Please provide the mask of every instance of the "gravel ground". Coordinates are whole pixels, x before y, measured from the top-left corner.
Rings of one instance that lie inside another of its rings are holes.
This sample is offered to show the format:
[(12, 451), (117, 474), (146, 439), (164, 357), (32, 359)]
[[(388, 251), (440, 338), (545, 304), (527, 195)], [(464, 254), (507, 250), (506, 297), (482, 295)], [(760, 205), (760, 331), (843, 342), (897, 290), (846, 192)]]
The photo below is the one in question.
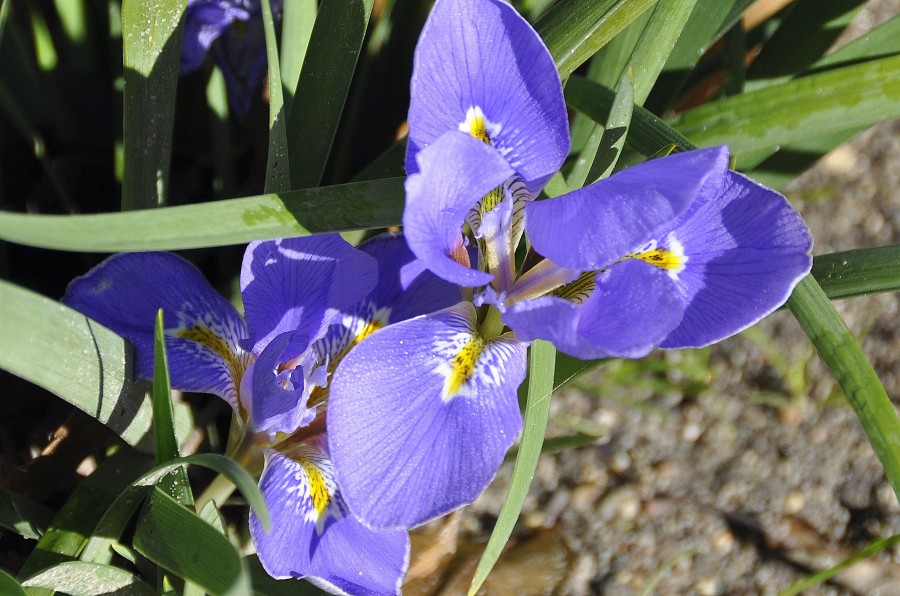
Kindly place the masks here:
[[(655, 594), (771, 594), (816, 571), (834, 564), (878, 537), (900, 534), (900, 507), (852, 410), (791, 314), (777, 312), (752, 331), (700, 352), (657, 354), (645, 363), (603, 365), (553, 397), (550, 436), (588, 427), (604, 435), (593, 444), (542, 457), (518, 529), (519, 537), (552, 527), (566, 538), (559, 543), (568, 563), (556, 578), (527, 590), (575, 594), (637, 594), (655, 581)], [(900, 243), (900, 121), (883, 123), (829, 154), (788, 188), (786, 194), (803, 214), (816, 239), (815, 254)], [(900, 401), (900, 369), (897, 365), (898, 293), (837, 302), (838, 310), (862, 344), (890, 396)], [(807, 594), (900, 594), (900, 548), (877, 555)], [(462, 515), (463, 537), (486, 539), (504, 497), (512, 466), (506, 465), (491, 488)], [(872, 2), (856, 20), (854, 35), (900, 12), (899, 1)], [(514, 593), (518, 588), (494, 586), (487, 593)]]

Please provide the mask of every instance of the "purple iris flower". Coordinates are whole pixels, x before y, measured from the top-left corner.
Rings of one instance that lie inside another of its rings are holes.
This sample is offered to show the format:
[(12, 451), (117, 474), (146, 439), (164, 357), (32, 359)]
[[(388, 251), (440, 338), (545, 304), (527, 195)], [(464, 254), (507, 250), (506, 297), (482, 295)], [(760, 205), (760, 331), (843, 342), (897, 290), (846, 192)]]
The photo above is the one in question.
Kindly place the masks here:
[[(191, 72), (201, 66), (210, 49), (225, 78), (231, 105), (238, 118), (243, 119), (249, 111), (254, 96), (265, 78), (267, 67), (265, 41), (260, 0), (189, 0), (186, 8), (182, 43), (180, 68), (182, 73)], [(271, 0), (271, 6), (274, 14), (280, 14), (284, 0)]]
[[(559, 350), (580, 358), (641, 357), (652, 349), (703, 346), (738, 332), (779, 307), (811, 266), (811, 237), (802, 220), (783, 197), (729, 170), (726, 147), (687, 152), (647, 162), (562, 197), (541, 201), (532, 200), (563, 162), (569, 150), (568, 126), (560, 82), (549, 51), (528, 23), (501, 0), (437, 0), (417, 45), (411, 91), (404, 232), (412, 250), (434, 273), (467, 289), (467, 302), (392, 326), (354, 350), (342, 364), (333, 383), (329, 417), (331, 454), (348, 506), (364, 523), (383, 528), (409, 528), (472, 501), (491, 480), (522, 425), (515, 392), (525, 375), (525, 345), (536, 338), (550, 340)], [(516, 263), (516, 248), (524, 232), (532, 243), (527, 270)]]
[(335, 235), (251, 243), (246, 251), (240, 279), (247, 322), (208, 283), (190, 263), (170, 253), (133, 253), (114, 256), (71, 284), (62, 301), (130, 340), (135, 345), (137, 375), (152, 378), (153, 321), (158, 308), (163, 308), (172, 386), (185, 390), (214, 393), (227, 401), (263, 447), (265, 466), (260, 483), (273, 523), (268, 534), (251, 511), (250, 530), (263, 566), (274, 578), (305, 577), (326, 590), (355, 593), (397, 593), (408, 563), (409, 541), (405, 531), (369, 529), (350, 513), (335, 475), (324, 431), (330, 373), (347, 352), (369, 334), (383, 326), (457, 302), (460, 290), (429, 273), (409, 250), (401, 236), (380, 236), (355, 249)]

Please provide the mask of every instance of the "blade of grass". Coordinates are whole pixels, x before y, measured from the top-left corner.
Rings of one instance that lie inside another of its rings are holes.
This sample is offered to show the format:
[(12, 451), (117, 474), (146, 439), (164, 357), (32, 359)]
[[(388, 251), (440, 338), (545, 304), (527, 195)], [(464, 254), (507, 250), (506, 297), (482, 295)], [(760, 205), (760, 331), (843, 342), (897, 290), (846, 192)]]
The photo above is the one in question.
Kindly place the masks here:
[(835, 51), (821, 58), (811, 65), (805, 74), (809, 74), (832, 68), (900, 53), (900, 15), (897, 15), (869, 32)]
[(529, 352), (528, 376), (523, 386), (526, 392), (523, 432), (507, 497), (502, 507), (493, 531), (477, 568), (468, 593), (472, 596), (478, 591), (499, 558), (511, 534), (527, 494), (540, 454), (547, 425), (553, 384), (556, 350), (550, 343), (539, 340), (532, 343)]
[(643, 105), (664, 66), (669, 54), (676, 43), (696, 3), (696, 0), (660, 0), (653, 9), (653, 14), (635, 48), (628, 65), (633, 69), (634, 93), (634, 102), (638, 105)]
[(0, 593), (6, 594), (9, 596), (25, 596), (25, 591), (16, 579), (0, 568)]
[(807, 276), (795, 289), (788, 302), (788, 306), (838, 381), (858, 417), (875, 452), (882, 464), (896, 495), (900, 496), (900, 422), (895, 409), (868, 360), (845, 324), (813, 277)]
[(248, 570), (238, 552), (228, 539), (201, 518), (158, 489), (154, 488), (138, 521), (134, 539), (135, 549), (158, 565), (182, 578), (202, 587), (212, 594), (252, 594)]
[(273, 16), (269, 0), (261, 0), (262, 15), (267, 55), (269, 82), (269, 135), (267, 167), (264, 189), (265, 193), (289, 191), (291, 187), (288, 141), (287, 136), (287, 122), (281, 77), (281, 68), (278, 53), (278, 43), (275, 31)]
[(127, 210), (158, 207), (165, 204), (168, 189), (169, 169), (181, 40), (181, 32), (186, 0), (122, 0), (122, 23), (124, 62), (124, 113), (123, 126), (124, 148), (124, 172), (122, 188), (122, 209)]
[(873, 248), (854, 250), (821, 255), (814, 258), (812, 273), (829, 299), (847, 298), (883, 292), (900, 291), (900, 244)]
[[(154, 331), (154, 376), (152, 386), (153, 428), (156, 462), (160, 464), (179, 457), (179, 450), (174, 425), (174, 418), (169, 371), (168, 367), (162, 309), (158, 309)], [(184, 506), (193, 508), (194, 502), (185, 468), (179, 467), (160, 481), (159, 486)]]
[(555, 5), (535, 24), (535, 28), (546, 44), (557, 65), (561, 78), (565, 79), (633, 21), (655, 4), (657, 0), (562, 0)]
[(634, 91), (631, 68), (628, 67), (620, 78), (613, 104), (605, 127), (596, 127), (573, 167), (567, 181), (567, 186), (571, 189), (576, 189), (609, 176), (612, 172), (624, 146), (633, 112), (634, 102)]
[[(900, 115), (900, 67), (900, 56), (893, 56), (823, 72), (708, 104), (676, 115), (668, 123), (701, 147), (728, 143), (740, 167), (743, 156), (756, 151), (773, 148), (854, 127), (862, 128), (883, 120)], [(791, 102), (783, 101), (790, 96)]]
[(170, 460), (151, 469), (125, 487), (120, 493), (105, 509), (81, 555), (81, 560), (102, 563), (108, 563), (112, 553), (110, 548), (118, 542), (134, 514), (145, 499), (150, 489), (154, 487), (167, 476), (186, 465), (200, 465), (216, 472), (231, 482), (243, 495), (255, 512), (266, 530), (270, 527), (270, 520), (264, 498), (254, 479), (238, 464), (227, 457), (217, 454), (198, 454)]
[(0, 486), (0, 527), (13, 531), (25, 538), (37, 540), (42, 536), (53, 519), (54, 513), (42, 505)]
[(165, 335), (162, 309), (159, 309), (155, 318), (154, 337), (154, 376), (152, 386), (153, 419), (156, 463), (160, 464), (180, 456), (174, 429), (174, 417), (171, 396), (171, 389), (165, 342)]
[(19, 573), (19, 578), (27, 578), (48, 567), (77, 558), (98, 526), (101, 515), (145, 468), (148, 459), (132, 450), (123, 449), (102, 462), (97, 470), (78, 486), (54, 518), (49, 527), (23, 565)]
[(846, 559), (831, 567), (810, 575), (779, 592), (777, 596), (793, 596), (827, 581), (842, 571), (883, 550), (890, 549), (900, 543), (900, 535), (892, 536), (875, 540)]
[(151, 596), (156, 592), (146, 583), (133, 574), (117, 567), (79, 561), (68, 561), (52, 567), (41, 572), (24, 581), (22, 585), (30, 590), (37, 588), (62, 592), (76, 596), (98, 596), (106, 594), (114, 594), (132, 596)]
[(309, 41), (310, 51), (306, 53), (288, 120), (287, 137), (289, 141), (290, 179), (294, 189), (319, 186), (338, 126), (370, 17), (373, 0), (322, 0)]
[(131, 376), (132, 355), (130, 346), (117, 335), (66, 306), (4, 281), (0, 281), (0, 318), (4, 323), (4, 331), (0, 336), (0, 367), (50, 391), (105, 424), (131, 445), (136, 445), (147, 434), (151, 420), (151, 404), (145, 393), (143, 383), (135, 383)]
[(281, 70), (280, 74), (286, 115), (291, 113), (292, 100), (296, 93), (302, 67), (308, 48), (318, 8), (316, 0), (294, 0), (283, 4), (281, 46), (279, 54)]
[[(646, 109), (634, 106), (627, 142), (642, 154), (649, 156), (670, 145), (675, 145), (678, 151), (685, 151), (695, 148), (694, 143)], [(606, 122), (615, 100), (615, 92), (585, 78), (573, 75), (569, 78), (565, 87), (565, 98), (569, 106), (585, 114), (597, 122)], [(2, 234), (2, 220), (0, 220), (0, 234)]]
[(242, 244), (258, 239), (299, 236), (315, 233), (381, 228), (400, 225), (404, 201), (403, 178), (392, 178), (327, 187), (137, 212), (71, 216), (50, 216), (0, 212), (0, 239), (27, 245), (84, 252), (106, 252), (179, 249)]
[[(652, 15), (652, 11), (647, 11), (631, 23), (618, 35), (600, 49), (590, 61), (590, 65), (586, 78), (611, 89), (615, 88), (649, 19)], [(570, 129), (572, 147), (571, 151), (573, 154), (581, 150), (596, 127), (600, 126), (583, 113), (576, 113), (572, 119)]]
[(830, 47), (859, 11), (865, 0), (832, 0), (826, 3), (819, 0), (797, 0), (789, 13), (753, 61), (747, 72), (748, 91), (767, 86), (778, 82), (787, 80), (808, 67), (821, 57)]

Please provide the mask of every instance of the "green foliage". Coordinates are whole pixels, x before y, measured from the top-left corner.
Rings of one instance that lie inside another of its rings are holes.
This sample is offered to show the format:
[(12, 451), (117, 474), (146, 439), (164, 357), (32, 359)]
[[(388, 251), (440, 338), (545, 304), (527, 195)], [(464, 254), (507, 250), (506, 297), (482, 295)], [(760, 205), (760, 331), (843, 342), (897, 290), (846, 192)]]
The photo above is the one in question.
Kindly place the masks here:
[[(196, 515), (187, 464), (208, 467), (236, 485), (266, 526), (269, 518), (255, 480), (234, 461), (212, 454), (179, 457), (179, 410), (172, 405), (161, 316), (157, 320), (155, 377), (152, 388), (132, 378), (132, 348), (119, 336), (46, 296), (87, 267), (91, 253), (224, 247), (267, 238), (380, 229), (401, 224), (403, 205), (403, 142), (389, 116), (378, 134), (367, 109), (405, 108), (406, 89), (384, 89), (379, 73), (395, 70), (408, 79), (409, 57), (428, 4), (363, 0), (288, 1), (280, 23), (263, 1), (269, 80), (267, 99), (242, 122), (229, 119), (223, 74), (216, 66), (179, 79), (178, 69), (185, 0), (74, 1), (49, 3), (3, 3), (0, 9), (0, 139), (16, 164), (0, 171), (0, 238), (6, 241), (0, 252), (0, 368), (33, 383), (106, 425), (114, 434), (97, 470), (71, 493), (59, 509), (6, 488), (0, 489), (0, 525), (36, 543), (16, 578), (0, 571), (2, 593), (78, 593), (149, 593), (173, 583), (191, 593), (282, 593), (303, 584), (268, 579), (255, 559), (243, 559), (231, 541), (227, 517), (210, 501)], [(551, 50), (573, 111), (573, 150), (566, 168), (545, 190), (550, 197), (610, 175), (622, 163), (695, 147), (728, 143), (739, 169), (780, 187), (828, 151), (870, 125), (900, 115), (900, 16), (830, 54), (828, 49), (863, 4), (858, 0), (802, 1), (753, 32), (743, 29), (741, 18), (750, 0), (532, 0), (520, 3)], [(788, 305), (848, 396), (896, 492), (900, 490), (900, 422), (876, 375), (828, 300), (900, 290), (900, 246), (887, 246), (816, 256), (812, 274), (798, 288)], [(574, 434), (544, 442), (552, 391), (594, 365), (567, 358), (540, 341), (529, 352), (530, 373), (522, 390), (525, 424), (508, 495), (471, 587), (474, 594), (496, 562), (516, 523), (540, 454), (594, 441), (594, 430), (571, 423)], [(601, 385), (613, 399), (628, 402), (628, 386), (660, 391), (671, 387), (660, 376), (671, 363), (652, 359), (607, 362)], [(52, 259), (81, 258), (79, 264), (23, 272), (21, 245), (53, 250)], [(703, 391), (708, 351), (700, 351), (682, 361), (686, 393)], [(132, 447), (145, 447), (152, 426), (157, 467)], [(707, 86), (701, 104), (682, 110), (692, 89)], [(787, 591), (791, 594), (830, 576), (839, 566)], [(759, 43), (759, 54), (744, 68), (748, 42)], [(888, 548), (897, 537), (874, 543), (873, 548)]]

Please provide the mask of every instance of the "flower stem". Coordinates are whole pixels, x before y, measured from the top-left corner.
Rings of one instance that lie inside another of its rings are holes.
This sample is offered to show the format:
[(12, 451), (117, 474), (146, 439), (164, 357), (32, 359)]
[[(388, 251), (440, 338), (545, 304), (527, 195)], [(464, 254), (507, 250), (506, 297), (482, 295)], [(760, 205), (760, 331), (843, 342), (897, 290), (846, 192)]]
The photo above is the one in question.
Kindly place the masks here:
[(488, 339), (490, 339), (498, 336), (503, 332), (504, 324), (501, 319), (501, 313), (495, 306), (489, 306), (483, 320), (479, 327), (479, 331), (482, 336)]

